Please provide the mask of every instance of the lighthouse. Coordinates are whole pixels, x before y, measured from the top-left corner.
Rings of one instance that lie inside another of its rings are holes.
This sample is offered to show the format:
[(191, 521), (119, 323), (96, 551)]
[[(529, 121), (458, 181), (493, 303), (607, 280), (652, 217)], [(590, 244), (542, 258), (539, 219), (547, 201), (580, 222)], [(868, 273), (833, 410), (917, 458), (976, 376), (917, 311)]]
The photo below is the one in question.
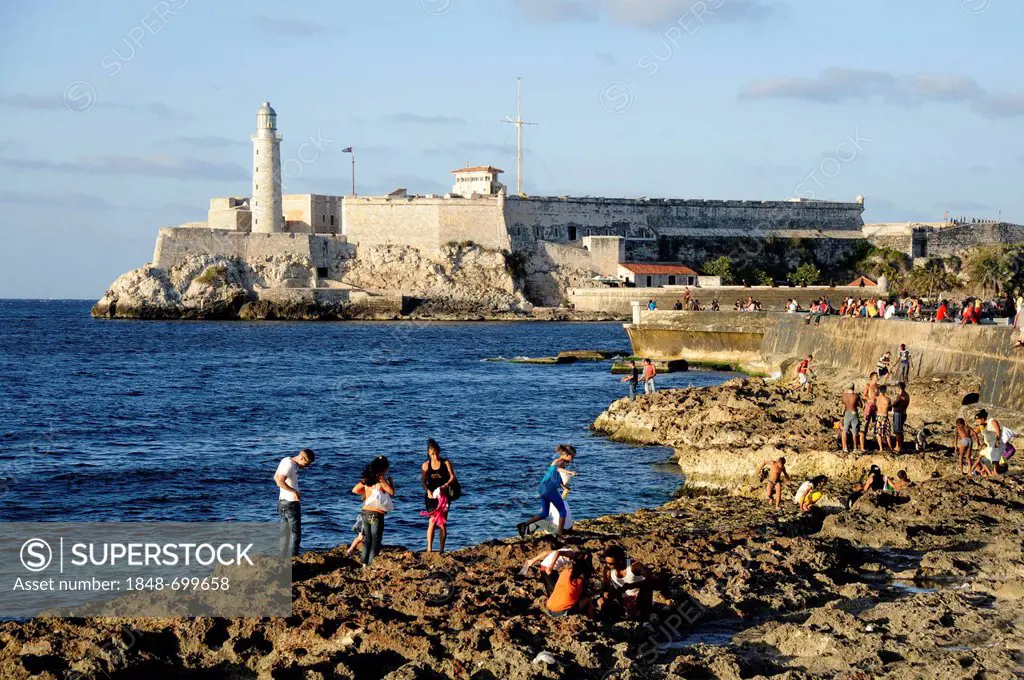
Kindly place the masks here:
[(251, 137), (253, 144), (253, 183), (252, 198), (250, 207), (252, 215), (252, 233), (279, 233), (284, 231), (282, 198), (280, 142), (282, 138), (277, 131), (276, 120), (276, 113), (266, 100), (257, 112), (257, 132)]

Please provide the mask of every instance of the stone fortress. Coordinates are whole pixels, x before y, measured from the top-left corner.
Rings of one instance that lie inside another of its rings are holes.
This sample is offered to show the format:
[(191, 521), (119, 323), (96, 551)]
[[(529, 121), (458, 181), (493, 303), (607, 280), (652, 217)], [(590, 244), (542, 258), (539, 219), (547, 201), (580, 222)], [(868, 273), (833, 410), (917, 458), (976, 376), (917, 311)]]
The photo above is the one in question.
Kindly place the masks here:
[[(261, 281), (259, 297), (273, 297), (275, 288), (331, 289), (340, 300), (351, 287), (372, 294), (375, 287), (372, 278), (353, 276), (353, 264), (372, 254), (415, 251), (415, 258), (436, 259), (455, 246), (474, 247), (490, 252), (520, 255), (518, 272), (527, 298), (534, 304), (555, 305), (566, 300), (568, 289), (606, 284), (613, 281), (639, 286), (673, 284), (678, 278), (665, 268), (666, 277), (633, 276), (629, 263), (669, 263), (678, 267), (682, 283), (713, 283), (689, 276), (708, 258), (723, 254), (736, 258), (746, 254), (753, 263), (769, 255), (756, 244), (795, 244), (823, 265), (844, 261), (868, 241), (897, 248), (913, 255), (940, 253), (991, 241), (1024, 240), (1023, 228), (1012, 225), (961, 226), (935, 225), (864, 225), (864, 197), (848, 203), (801, 199), (767, 201), (510, 195), (499, 177), (504, 171), (491, 165), (456, 169), (452, 190), (444, 195), (413, 195), (400, 188), (384, 196), (282, 194), (280, 142), (276, 111), (265, 101), (258, 111), (254, 135), (252, 195), (211, 198), (207, 220), (160, 229), (150, 268), (167, 273), (199, 258), (268, 263), (277, 258), (300, 258), (310, 268), (309, 276)], [(405, 295), (400, 282), (380, 286), (380, 292)]]

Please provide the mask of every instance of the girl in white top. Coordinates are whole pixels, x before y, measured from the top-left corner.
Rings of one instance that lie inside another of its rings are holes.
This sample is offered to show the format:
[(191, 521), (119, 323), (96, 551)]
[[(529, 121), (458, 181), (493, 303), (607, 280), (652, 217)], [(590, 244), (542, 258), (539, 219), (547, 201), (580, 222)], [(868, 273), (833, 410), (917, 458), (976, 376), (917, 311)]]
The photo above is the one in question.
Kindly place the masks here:
[(364, 468), (361, 480), (353, 488), (352, 492), (363, 497), (361, 516), (363, 526), (361, 558), (364, 569), (369, 566), (380, 551), (383, 537), (385, 515), (393, 509), (392, 497), (395, 492), (393, 481), (389, 474), (390, 466), (388, 459), (384, 456), (379, 456)]
[(977, 411), (975, 418), (978, 433), (983, 439), (985, 445), (972, 471), (977, 470), (980, 474), (988, 476), (997, 474), (996, 466), (1001, 463), (1005, 447), (1003, 440), (1002, 428), (997, 419), (989, 417), (986, 410)]

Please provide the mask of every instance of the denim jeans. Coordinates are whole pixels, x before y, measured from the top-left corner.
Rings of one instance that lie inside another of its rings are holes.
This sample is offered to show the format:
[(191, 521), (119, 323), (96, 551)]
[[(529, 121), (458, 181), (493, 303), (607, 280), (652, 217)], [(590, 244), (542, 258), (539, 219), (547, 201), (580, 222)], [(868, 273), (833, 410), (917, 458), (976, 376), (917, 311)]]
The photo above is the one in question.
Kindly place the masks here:
[(280, 500), (278, 506), (279, 515), (282, 522), (280, 540), (280, 552), (282, 556), (290, 555), (298, 556), (301, 540), (301, 511), (299, 502)]
[(373, 560), (380, 552), (384, 530), (384, 522), (385, 516), (379, 513), (365, 511), (361, 512), (363, 540), (361, 550), (361, 555), (363, 566), (369, 566)]
[(635, 401), (637, 397), (637, 383), (630, 380), (629, 384), (629, 388), (630, 398)]
[(644, 384), (644, 390), (645, 394), (651, 394), (655, 393), (655, 382), (653, 378), (648, 380)]

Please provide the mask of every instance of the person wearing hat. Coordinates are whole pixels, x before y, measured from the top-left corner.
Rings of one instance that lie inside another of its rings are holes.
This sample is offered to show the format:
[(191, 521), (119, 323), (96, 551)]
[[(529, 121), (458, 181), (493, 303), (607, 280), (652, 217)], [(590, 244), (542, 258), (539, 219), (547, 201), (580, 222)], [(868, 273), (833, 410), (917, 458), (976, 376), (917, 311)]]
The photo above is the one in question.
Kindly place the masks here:
[(869, 491), (883, 491), (886, 485), (886, 479), (878, 465), (871, 465), (869, 470), (862, 483), (854, 485), (853, 492), (847, 500), (846, 506), (849, 510), (863, 495)]

